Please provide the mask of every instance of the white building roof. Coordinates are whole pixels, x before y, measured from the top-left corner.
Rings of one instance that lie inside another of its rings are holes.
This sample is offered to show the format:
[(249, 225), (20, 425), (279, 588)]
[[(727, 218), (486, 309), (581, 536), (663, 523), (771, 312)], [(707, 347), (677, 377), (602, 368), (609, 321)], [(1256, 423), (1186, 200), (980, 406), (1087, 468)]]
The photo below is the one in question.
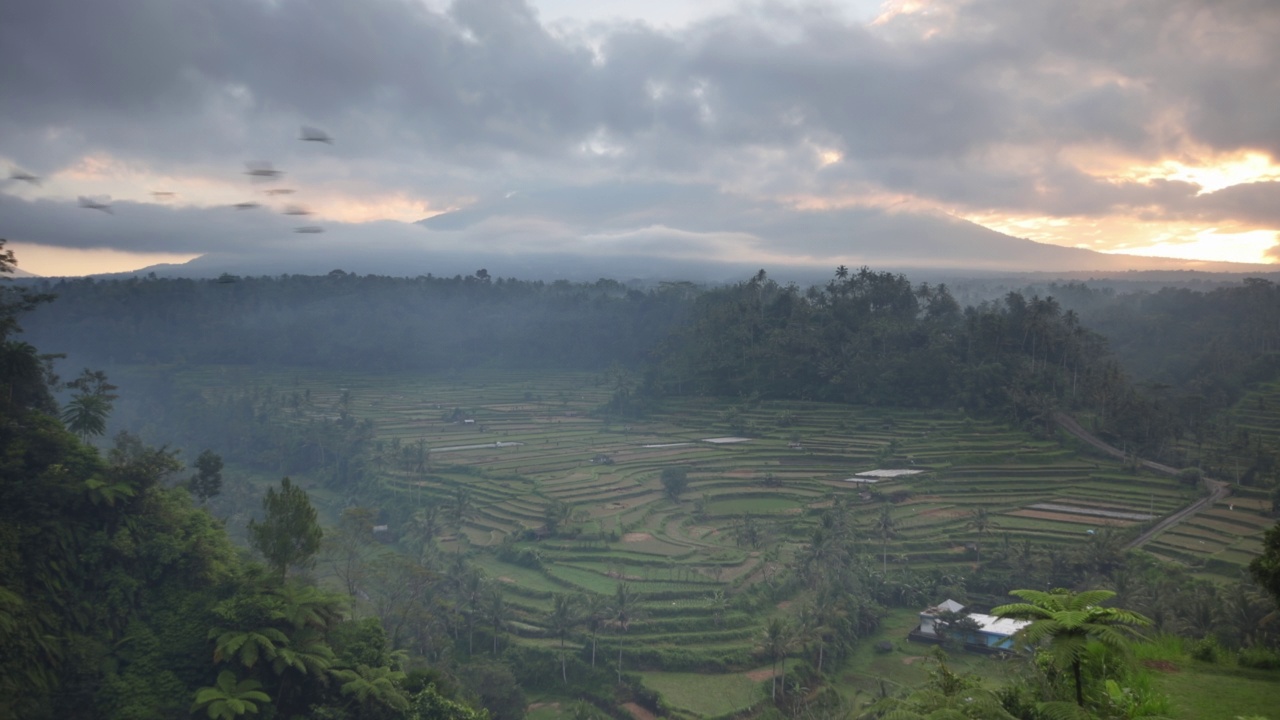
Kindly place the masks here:
[(1011, 636), (1023, 628), (1031, 624), (1031, 621), (1006, 618), (977, 613), (972, 613), (967, 616), (977, 622), (983, 632), (1006, 637)]
[(943, 612), (961, 612), (965, 606), (951, 599), (949, 599), (933, 607), (928, 608), (921, 614), (932, 615), (937, 615)]

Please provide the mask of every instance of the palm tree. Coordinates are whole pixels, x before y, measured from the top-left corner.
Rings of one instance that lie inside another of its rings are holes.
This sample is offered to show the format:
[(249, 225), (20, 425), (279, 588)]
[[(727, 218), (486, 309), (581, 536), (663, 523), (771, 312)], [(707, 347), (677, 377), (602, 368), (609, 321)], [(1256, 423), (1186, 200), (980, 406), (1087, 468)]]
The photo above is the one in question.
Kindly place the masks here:
[(712, 610), (714, 620), (717, 627), (721, 626), (723, 622), (723, 617), (728, 608), (728, 598), (723, 590), (716, 590), (707, 598)]
[(792, 649), (795, 639), (794, 629), (790, 623), (778, 617), (774, 617), (768, 622), (762, 640), (763, 651), (770, 657), (772, 668), (772, 680), (771, 698), (776, 700), (778, 682), (777, 681), (777, 667), (779, 660), (786, 657)]
[(261, 684), (253, 680), (238, 681), (234, 673), (229, 670), (223, 670), (219, 675), (214, 687), (203, 687), (197, 693), (191, 712), (205, 708), (210, 719), (217, 720), (231, 720), (245, 714), (257, 714), (258, 710), (257, 703), (270, 703), (271, 697), (260, 690)]
[(481, 600), (487, 584), (483, 574), (478, 570), (473, 570), (464, 577), (459, 590), (459, 603), (462, 608), (467, 625), (468, 633), (468, 658), (473, 655), (473, 642), (475, 622), (479, 613)]
[[(629, 628), (630, 623), (639, 617), (640, 613), (639, 607), (640, 595), (631, 590), (627, 583), (623, 582), (617, 585), (611, 609), (612, 618), (616, 628), (620, 635), (625, 634)], [(622, 670), (623, 644), (620, 636), (618, 650), (618, 663), (617, 667), (618, 683), (622, 682)]]
[(802, 650), (807, 652), (816, 643), (818, 651), (818, 657), (817, 670), (821, 672), (825, 642), (825, 637), (829, 630), (825, 623), (825, 619), (820, 609), (816, 603), (810, 602), (801, 606), (796, 616), (796, 641), (802, 646)]
[(970, 518), (965, 526), (973, 530), (978, 536), (978, 542), (976, 542), (978, 564), (981, 565), (981, 553), (980, 544), (983, 536), (990, 534), (991, 530), (999, 526), (990, 517), (986, 508), (979, 508), (971, 514)]
[(492, 653), (496, 657), (499, 636), (506, 623), (510, 613), (509, 608), (506, 604), (500, 588), (494, 584), (485, 595), (482, 608), (485, 619), (491, 624), (493, 635)]
[(1056, 589), (1050, 592), (1031, 590), (1015, 590), (1010, 593), (1026, 601), (993, 608), (992, 614), (1002, 617), (1031, 620), (1030, 624), (1019, 630), (1015, 636), (1023, 643), (1033, 646), (1046, 641), (1055, 663), (1071, 668), (1075, 684), (1076, 704), (1084, 705), (1082, 663), (1088, 643), (1095, 640), (1110, 649), (1121, 651), (1127, 649), (1136, 627), (1150, 626), (1151, 621), (1141, 614), (1124, 609), (1103, 607), (1099, 604), (1116, 596), (1111, 590), (1090, 590), (1077, 593), (1064, 589)]
[(466, 521), (472, 513), (474, 506), (470, 492), (465, 486), (459, 485), (455, 489), (453, 501), (451, 509), (454, 515), (453, 519), (457, 532), (457, 549), (461, 554), (462, 542), (462, 529)]
[(895, 535), (896, 523), (893, 517), (890, 504), (886, 503), (882, 507), (881, 511), (875, 522), (874, 527), (875, 531), (879, 534), (882, 540), (883, 566), (883, 574), (887, 581), (887, 544), (888, 540)]
[(567, 686), (567, 674), (565, 652), (565, 641), (567, 637), (579, 623), (578, 604), (575, 597), (556, 592), (553, 596), (553, 609), (548, 618), (548, 629), (554, 637), (558, 638), (560, 642), (560, 657), (563, 681)]
[(104, 396), (96, 394), (82, 393), (75, 396), (69, 401), (61, 416), (64, 423), (69, 430), (80, 438), (82, 442), (87, 442), (90, 436), (102, 436), (106, 430), (106, 419), (111, 410), (111, 402)]
[(591, 664), (594, 669), (596, 662), (596, 645), (597, 635), (604, 622), (609, 619), (611, 610), (608, 597), (594, 593), (582, 594), (579, 599), (579, 603), (583, 610), (583, 618), (591, 635), (592, 648), (591, 659)]

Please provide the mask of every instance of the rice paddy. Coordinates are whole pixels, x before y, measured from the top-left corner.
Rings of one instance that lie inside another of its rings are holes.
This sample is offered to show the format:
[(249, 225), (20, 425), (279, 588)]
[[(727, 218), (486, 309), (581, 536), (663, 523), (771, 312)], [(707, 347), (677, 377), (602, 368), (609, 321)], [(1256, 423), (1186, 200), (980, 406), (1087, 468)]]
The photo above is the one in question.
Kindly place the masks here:
[[(204, 388), (231, 383), (310, 391), (313, 407), (325, 409), (345, 393), (350, 414), (374, 423), (379, 502), (390, 517), (392, 535), (407, 536), (412, 512), (432, 504), (448, 508), (462, 488), (471, 503), (441, 544), (448, 550), (469, 550), (486, 575), (500, 582), (517, 613), (514, 642), (544, 642), (545, 617), (554, 592), (611, 593), (626, 580), (640, 594), (644, 615), (623, 638), (601, 636), (600, 645), (681, 652), (689, 671), (756, 664), (763, 617), (715, 608), (716, 591), (731, 596), (786, 564), (836, 496), (851, 500), (867, 529), (886, 506), (897, 526), (885, 549), (889, 566), (967, 569), (977, 561), (967, 546), (992, 540), (970, 522), (978, 510), (985, 510), (997, 533), (1015, 543), (1026, 537), (1041, 545), (1070, 547), (1103, 528), (1137, 528), (1193, 502), (1197, 490), (1168, 476), (1124, 472), (1117, 461), (1080, 453), (1070, 439), (1037, 439), (998, 423), (941, 410), (905, 410), (806, 402), (762, 402), (746, 405), (705, 398), (675, 398), (644, 419), (608, 419), (595, 414), (614, 390), (602, 377), (589, 374), (482, 371), (438, 377), (214, 369), (184, 373), (181, 383)], [(1256, 551), (1262, 532), (1272, 524), (1263, 498), (1245, 490), (1157, 538), (1148, 548), (1161, 557), (1189, 564), (1210, 575), (1231, 579)], [(754, 692), (735, 675), (714, 707), (681, 701), (694, 714), (730, 713)], [(673, 465), (687, 468), (688, 487), (676, 500), (665, 494), (660, 472)], [(688, 680), (654, 673), (652, 686), (686, 695)], [(426, 462), (416, 467), (401, 461), (407, 447), (427, 448)], [(508, 559), (527, 549), (539, 558), (533, 566), (501, 561), (497, 549)], [(550, 535), (543, 529), (557, 508), (564, 510), (559, 533)], [(743, 530), (752, 523), (770, 540), (754, 544)]]

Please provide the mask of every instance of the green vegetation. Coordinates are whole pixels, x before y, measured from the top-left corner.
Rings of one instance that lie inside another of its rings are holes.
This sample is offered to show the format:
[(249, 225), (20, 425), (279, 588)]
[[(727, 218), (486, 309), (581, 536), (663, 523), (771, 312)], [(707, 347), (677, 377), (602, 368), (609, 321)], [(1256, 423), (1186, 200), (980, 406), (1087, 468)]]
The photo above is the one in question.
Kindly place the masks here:
[[(133, 349), (102, 339), (131, 362), (89, 372), (69, 384), (48, 379), (39, 354), (5, 336), (5, 472), (0, 492), (0, 693), (11, 715), (113, 717), (192, 713), (203, 717), (470, 718), (476, 705), (496, 720), (523, 718), (529, 692), (549, 702), (539, 713), (580, 718), (627, 713), (817, 717), (1040, 717), (1071, 705), (1100, 718), (1172, 713), (1160, 678), (1124, 654), (1109, 623), (1149, 617), (1154, 630), (1186, 636), (1203, 656), (1265, 676), (1279, 642), (1269, 588), (1274, 535), (1269, 479), (1259, 468), (1271, 436), (1251, 433), (1252, 484), (1132, 552), (1126, 549), (1150, 523), (1200, 498), (1199, 473), (1151, 470), (1133, 453), (1185, 453), (1187, 438), (1161, 402), (1128, 381), (1099, 338), (1051, 300), (1009, 293), (997, 303), (962, 310), (944, 286), (911, 286), (902, 276), (842, 269), (828, 285), (801, 292), (764, 277), (709, 292), (674, 285), (643, 293), (605, 282), (584, 286), (463, 278), (404, 281), (339, 275), (219, 284), (173, 281), (63, 284), (73, 301), (42, 318), (74, 328), (153, 323)], [(903, 639), (922, 609), (950, 597), (978, 610), (1004, 604), (1012, 587), (1079, 590), (1019, 592), (1027, 603), (996, 609), (1036, 617), (1024, 658), (946, 657)], [(1123, 460), (1089, 452), (1052, 422), (1065, 409), (1130, 451)], [(125, 309), (163, 297), (199, 309), (148, 320)], [(393, 300), (412, 287), (437, 328), (412, 325)], [(360, 334), (342, 318), (368, 300), (385, 311)], [(266, 568), (239, 557), (211, 512), (263, 557)], [(291, 335), (266, 313), (284, 297), (299, 307)], [(117, 315), (82, 315), (84, 301), (117, 291)], [(29, 312), (43, 298), (17, 289), (3, 307)], [(441, 322), (444, 311), (482, 318), (466, 329)], [(187, 322), (218, 315), (202, 337)], [(174, 330), (167, 343), (150, 335), (158, 323)], [(229, 307), (256, 318), (249, 332)], [(263, 342), (261, 363), (246, 338)]]

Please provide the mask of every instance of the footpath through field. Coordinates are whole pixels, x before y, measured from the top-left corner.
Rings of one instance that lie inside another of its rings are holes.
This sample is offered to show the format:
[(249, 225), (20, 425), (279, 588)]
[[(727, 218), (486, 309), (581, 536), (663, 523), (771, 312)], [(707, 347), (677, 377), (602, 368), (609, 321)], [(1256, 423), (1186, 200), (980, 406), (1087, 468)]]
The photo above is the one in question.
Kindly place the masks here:
[[(1125, 550), (1138, 548), (1150, 541), (1166, 530), (1179, 524), (1195, 514), (1228, 496), (1231, 491), (1228, 483), (1204, 477), (1202, 481), (1210, 493), (1186, 507), (1164, 518), (1125, 546)], [(1075, 419), (1060, 411), (1054, 411), (1054, 420), (1064, 430), (1095, 448), (1108, 455), (1123, 460), (1127, 458), (1123, 451), (1108, 444), (1085, 430)], [(1176, 476), (1179, 471), (1175, 468), (1148, 460), (1139, 460), (1142, 466), (1163, 473)]]

